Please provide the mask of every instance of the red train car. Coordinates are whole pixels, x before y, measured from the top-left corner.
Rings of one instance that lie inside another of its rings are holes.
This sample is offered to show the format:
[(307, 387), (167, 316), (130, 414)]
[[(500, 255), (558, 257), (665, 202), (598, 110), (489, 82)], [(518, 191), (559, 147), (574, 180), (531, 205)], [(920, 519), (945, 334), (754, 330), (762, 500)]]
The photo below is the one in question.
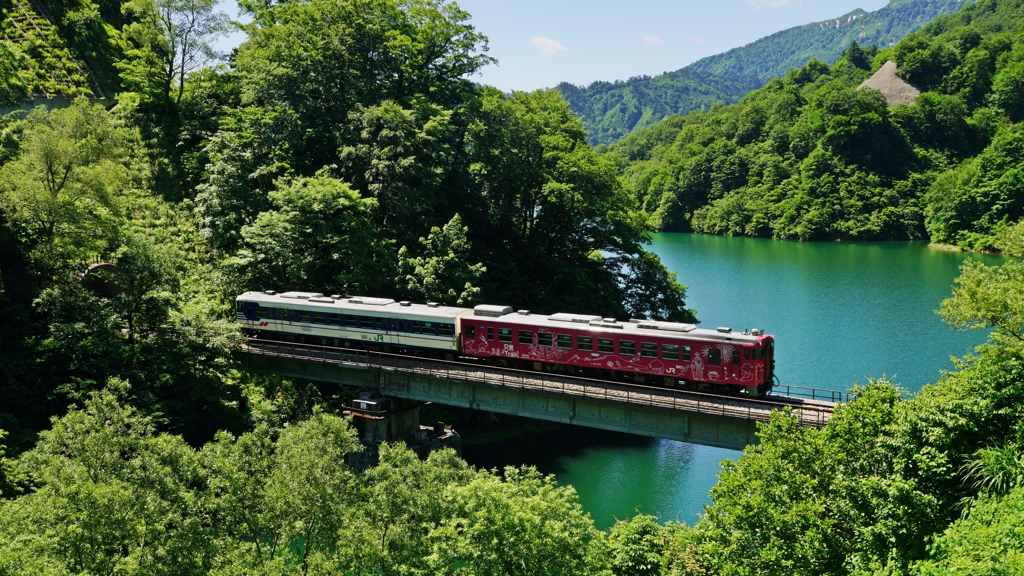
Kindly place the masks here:
[(604, 378), (626, 375), (636, 382), (673, 386), (680, 384), (695, 388), (757, 396), (771, 391), (773, 375), (773, 337), (755, 329), (737, 333), (728, 328), (700, 329), (691, 324), (638, 320), (623, 322), (597, 316), (571, 314), (535, 315), (525, 311), (514, 312), (508, 307), (482, 305), (474, 308), (473, 313), (458, 316), (460, 348), (464, 355), (495, 359), (506, 365), (549, 371), (560, 371)]

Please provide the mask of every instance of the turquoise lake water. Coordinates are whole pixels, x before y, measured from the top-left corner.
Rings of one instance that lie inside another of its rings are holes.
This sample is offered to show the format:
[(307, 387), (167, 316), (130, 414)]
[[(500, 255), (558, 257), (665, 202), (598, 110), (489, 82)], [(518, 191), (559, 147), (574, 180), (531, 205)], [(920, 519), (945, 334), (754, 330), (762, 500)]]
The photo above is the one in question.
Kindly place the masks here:
[[(783, 383), (845, 391), (852, 383), (886, 375), (912, 392), (937, 379), (942, 369), (952, 369), (951, 356), (961, 356), (986, 339), (984, 332), (953, 332), (934, 312), (949, 294), (960, 263), (971, 257), (992, 265), (1007, 261), (1002, 257), (929, 249), (925, 243), (897, 242), (804, 243), (685, 234), (656, 234), (650, 247), (688, 288), (687, 306), (696, 308), (703, 327), (762, 328), (776, 337), (776, 374)], [(694, 522), (707, 502), (722, 460), (739, 456), (735, 451), (573, 427), (567, 434), (529, 438), (466, 449), (467, 461), (484, 466), (531, 464), (576, 488), (583, 505), (601, 529), (638, 511), (670, 520)]]

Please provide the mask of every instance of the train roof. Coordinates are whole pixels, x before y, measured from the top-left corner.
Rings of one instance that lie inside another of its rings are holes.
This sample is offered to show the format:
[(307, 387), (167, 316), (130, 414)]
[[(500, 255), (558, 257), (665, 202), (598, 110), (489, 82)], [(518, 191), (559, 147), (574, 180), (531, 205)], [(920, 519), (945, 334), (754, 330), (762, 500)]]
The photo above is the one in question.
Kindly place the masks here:
[(320, 293), (300, 292), (269, 293), (265, 292), (247, 292), (237, 297), (237, 300), (251, 301), (270, 306), (282, 306), (341, 312), (363, 312), (378, 316), (408, 315), (453, 320), (460, 315), (473, 310), (459, 307), (442, 306), (435, 303), (414, 303), (405, 301), (399, 302), (389, 298), (381, 298), (337, 295), (327, 296)]
[(659, 337), (674, 337), (705, 341), (753, 344), (761, 342), (765, 337), (762, 330), (756, 334), (733, 331), (729, 328), (702, 329), (690, 324), (636, 319), (624, 321), (592, 315), (561, 313), (549, 315), (533, 314), (527, 310), (521, 310), (514, 313), (510, 307), (483, 305), (475, 308), (472, 316), (466, 316), (486, 322), (495, 318), (503, 323), (544, 328), (548, 328), (555, 332), (561, 329), (588, 329), (596, 332), (615, 333), (620, 331), (624, 335)]

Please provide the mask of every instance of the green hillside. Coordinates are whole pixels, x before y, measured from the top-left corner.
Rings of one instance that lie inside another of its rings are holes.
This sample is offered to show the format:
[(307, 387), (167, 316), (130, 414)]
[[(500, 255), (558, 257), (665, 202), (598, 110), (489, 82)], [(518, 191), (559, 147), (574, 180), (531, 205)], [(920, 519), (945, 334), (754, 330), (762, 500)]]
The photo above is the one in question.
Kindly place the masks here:
[(920, 28), (937, 16), (957, 10), (962, 4), (962, 0), (892, 0), (888, 5), (874, 12), (854, 11), (837, 18), (784, 30), (739, 48), (700, 60), (680, 70), (652, 77), (640, 77), (614, 83), (596, 82), (584, 88), (562, 83), (557, 88), (583, 118), (592, 144), (609, 144), (631, 132), (646, 127), (671, 114), (683, 114), (695, 110), (706, 110), (715, 102), (734, 103), (750, 90), (759, 87), (772, 78), (784, 75), (789, 69), (802, 67), (812, 57), (832, 64), (854, 40), (863, 46), (890, 46), (908, 33)]
[(763, 85), (757, 77), (727, 76), (686, 69), (653, 77), (644, 76), (616, 82), (596, 82), (585, 88), (566, 83), (560, 84), (557, 89), (577, 113), (582, 115), (587, 128), (589, 141), (594, 144), (615, 142), (633, 131), (652, 125), (668, 115), (709, 108), (716, 103), (736, 101), (750, 91)]
[(84, 0), (63, 1), (53, 0), (0, 0), (0, 40), (17, 49), (20, 68), (28, 73), (25, 78), (29, 94), (46, 97), (62, 96), (71, 97), (81, 95), (93, 97), (111, 95), (120, 88), (119, 76), (114, 64), (120, 53), (116, 27), (122, 25), (120, 3), (107, 0), (98, 4)]
[(688, 66), (688, 70), (707, 72), (727, 76), (739, 75), (759, 77), (764, 82), (785, 74), (789, 69), (801, 67), (812, 58), (834, 63), (853, 42), (866, 46), (889, 47), (910, 33), (920, 28), (938, 16), (958, 10), (964, 4), (963, 0), (891, 0), (889, 4), (874, 12), (866, 12), (859, 9), (836, 18), (784, 30), (738, 48), (702, 59)]
[[(1024, 157), (1024, 39), (1017, 35), (1024, 18), (1020, 0), (985, 0), (939, 19), (881, 52), (854, 47), (831, 67), (816, 59), (744, 97), (739, 104), (669, 118), (650, 128), (634, 133), (611, 148), (645, 208), (659, 219), (663, 229), (806, 240), (859, 239), (924, 239), (976, 249), (992, 248), (1002, 231), (1024, 215), (1022, 188)], [(880, 92), (854, 88), (887, 60), (895, 60), (903, 77), (922, 91), (916, 102), (889, 108)]]

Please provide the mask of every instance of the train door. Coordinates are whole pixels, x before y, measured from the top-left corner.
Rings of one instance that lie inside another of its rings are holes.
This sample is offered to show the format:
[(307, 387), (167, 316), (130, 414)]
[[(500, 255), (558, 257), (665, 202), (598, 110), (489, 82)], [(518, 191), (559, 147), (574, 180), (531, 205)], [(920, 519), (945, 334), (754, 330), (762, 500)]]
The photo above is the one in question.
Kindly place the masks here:
[(386, 341), (390, 344), (397, 345), (401, 345), (400, 335), (403, 331), (405, 320), (392, 317), (388, 319), (388, 324), (386, 327)]

